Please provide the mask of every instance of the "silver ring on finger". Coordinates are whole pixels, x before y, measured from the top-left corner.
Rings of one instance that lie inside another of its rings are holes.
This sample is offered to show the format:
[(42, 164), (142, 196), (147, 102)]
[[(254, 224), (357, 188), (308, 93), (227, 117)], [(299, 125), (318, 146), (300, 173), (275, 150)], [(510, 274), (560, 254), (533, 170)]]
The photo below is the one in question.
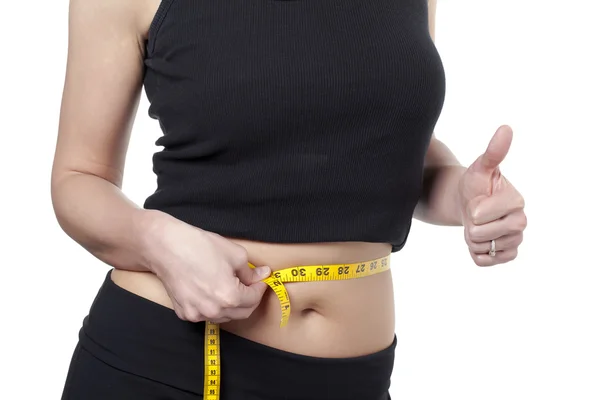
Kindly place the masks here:
[(496, 254), (496, 244), (495, 240), (491, 240), (491, 247), (489, 252), (487, 253), (492, 257), (494, 257)]

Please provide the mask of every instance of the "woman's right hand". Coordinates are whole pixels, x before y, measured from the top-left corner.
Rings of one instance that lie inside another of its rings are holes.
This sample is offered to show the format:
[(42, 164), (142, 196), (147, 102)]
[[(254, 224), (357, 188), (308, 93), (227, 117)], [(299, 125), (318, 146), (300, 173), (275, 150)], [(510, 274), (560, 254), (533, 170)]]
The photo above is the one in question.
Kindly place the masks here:
[(222, 323), (232, 320), (248, 318), (260, 303), (267, 286), (262, 280), (270, 275), (271, 271), (269, 267), (263, 266), (253, 269), (249, 267), (247, 252), (245, 248), (217, 234), (199, 229), (159, 211), (149, 210), (141, 210), (143, 217), (149, 219), (142, 234), (144, 257), (150, 270), (161, 280), (173, 304), (173, 308), (180, 319), (193, 322), (206, 321)]

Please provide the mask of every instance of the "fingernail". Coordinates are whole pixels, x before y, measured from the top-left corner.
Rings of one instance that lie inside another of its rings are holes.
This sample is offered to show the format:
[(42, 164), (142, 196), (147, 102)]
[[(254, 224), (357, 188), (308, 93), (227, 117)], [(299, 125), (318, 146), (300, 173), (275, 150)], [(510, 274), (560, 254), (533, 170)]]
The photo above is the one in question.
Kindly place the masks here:
[(256, 274), (261, 277), (265, 277), (269, 275), (270, 273), (270, 268), (267, 266), (256, 267), (255, 270)]

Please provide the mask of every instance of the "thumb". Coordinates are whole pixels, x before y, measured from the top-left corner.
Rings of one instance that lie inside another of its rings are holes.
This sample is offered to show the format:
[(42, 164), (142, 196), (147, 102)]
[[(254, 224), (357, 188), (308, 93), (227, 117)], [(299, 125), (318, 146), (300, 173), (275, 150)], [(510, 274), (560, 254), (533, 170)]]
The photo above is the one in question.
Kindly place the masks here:
[(248, 286), (258, 282), (268, 277), (271, 273), (270, 267), (266, 266), (257, 267), (245, 265), (241, 265), (236, 271), (237, 275), (241, 282)]
[(508, 126), (503, 124), (496, 132), (490, 141), (486, 150), (475, 162), (473, 166), (475, 169), (481, 172), (491, 172), (496, 169), (505, 158), (510, 148), (513, 136), (513, 130)]

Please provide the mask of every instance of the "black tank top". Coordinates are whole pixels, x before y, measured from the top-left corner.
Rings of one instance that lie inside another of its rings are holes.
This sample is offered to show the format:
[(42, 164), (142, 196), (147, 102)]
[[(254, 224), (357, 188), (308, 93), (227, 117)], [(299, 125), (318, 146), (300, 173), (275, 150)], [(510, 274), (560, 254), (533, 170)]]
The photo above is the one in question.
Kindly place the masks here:
[(442, 62), (428, 31), (427, 0), (163, 0), (151, 25), (146, 48), (144, 86), (150, 104), (149, 115), (159, 121), (163, 134), (155, 143), (163, 148), (153, 156), (158, 189), (145, 200), (144, 208), (161, 210), (197, 227), (226, 236), (278, 243), (356, 241), (391, 243), (393, 253), (403, 247), (409, 232), (414, 209), (421, 193), (424, 157), (445, 97), (445, 78)]

